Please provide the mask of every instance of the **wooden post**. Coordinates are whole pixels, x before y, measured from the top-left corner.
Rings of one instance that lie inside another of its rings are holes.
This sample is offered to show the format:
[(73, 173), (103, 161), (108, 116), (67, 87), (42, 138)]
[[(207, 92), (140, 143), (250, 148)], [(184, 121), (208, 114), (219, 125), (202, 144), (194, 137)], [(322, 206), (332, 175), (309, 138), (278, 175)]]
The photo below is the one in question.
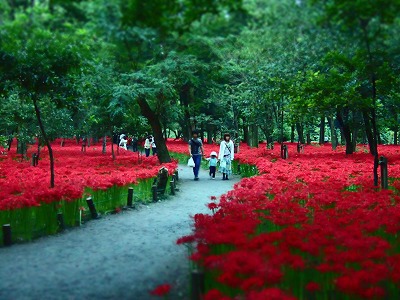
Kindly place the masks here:
[(175, 172), (175, 177), (176, 181), (179, 181), (179, 173), (177, 169)]
[(287, 145), (283, 144), (281, 146), (281, 158), (283, 159), (287, 159), (288, 157), (288, 150)]
[(60, 231), (66, 230), (65, 229), (65, 224), (63, 214), (64, 213), (61, 212), (57, 213), (57, 219), (59, 226)]
[(171, 195), (175, 195), (176, 194), (175, 191), (175, 184), (173, 179), (172, 181), (171, 179), (170, 184)]
[(198, 270), (194, 270), (191, 274), (191, 300), (199, 300), (203, 299), (203, 297), (205, 289), (205, 277), (204, 272)]
[(11, 225), (9, 224), (5, 224), (2, 226), (3, 236), (3, 245), (6, 246), (11, 246), (12, 244), (12, 238)]
[(38, 154), (34, 153), (32, 155), (31, 165), (34, 166), (36, 166), (36, 159), (37, 155)]
[(91, 214), (91, 217), (94, 219), (98, 218), (98, 214), (96, 210), (95, 205), (91, 197), (88, 197), (86, 200), (88, 206)]
[(133, 207), (133, 194), (134, 190), (133, 187), (129, 187), (128, 190), (127, 206), (128, 207)]
[(387, 158), (383, 156), (381, 156), (379, 162), (381, 170), (381, 185), (382, 189), (388, 189), (388, 170), (387, 166), (388, 162)]
[(153, 185), (152, 188), (152, 192), (153, 202), (157, 202), (158, 198), (158, 196), (157, 185)]
[(176, 188), (176, 183), (177, 179), (176, 178), (176, 174), (173, 174), (172, 177), (173, 182), (174, 180), (175, 186)]
[(177, 178), (176, 174), (173, 174), (172, 177), (172, 179), (174, 183), (174, 188), (176, 191), (177, 187)]

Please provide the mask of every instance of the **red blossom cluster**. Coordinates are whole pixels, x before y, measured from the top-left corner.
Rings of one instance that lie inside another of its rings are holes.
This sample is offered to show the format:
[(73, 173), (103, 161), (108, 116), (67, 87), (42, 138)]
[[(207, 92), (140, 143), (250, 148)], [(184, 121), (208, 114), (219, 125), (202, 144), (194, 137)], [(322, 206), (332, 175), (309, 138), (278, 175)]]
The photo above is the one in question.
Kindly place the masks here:
[[(16, 154), (15, 147), (6, 155), (0, 157), (0, 210), (6, 210), (17, 209), (25, 207), (40, 206), (40, 203), (49, 203), (62, 200), (72, 201), (81, 198), (86, 187), (96, 190), (100, 189), (104, 190), (114, 186), (123, 186), (134, 183), (141, 179), (150, 178), (156, 176), (160, 166), (156, 157), (139, 157), (138, 154), (120, 148), (114, 161), (111, 155), (111, 145), (107, 147), (107, 154), (103, 154), (101, 143), (87, 147), (86, 152), (81, 152), (81, 145), (77, 145), (75, 141), (68, 140), (63, 148), (58, 140), (52, 144), (55, 160), (55, 188), (49, 188), (50, 175), (49, 170), (49, 158), (47, 148), (41, 149), (39, 166), (33, 167), (28, 160), (21, 161), (21, 156)], [(164, 164), (171, 174), (176, 170), (177, 163)], [(27, 156), (31, 157), (37, 147), (30, 147)]]
[[(241, 164), (256, 165), (261, 175), (244, 179), (231, 191), (222, 197), (216, 207), (214, 202), (208, 207), (214, 211), (213, 215), (199, 214), (195, 216), (195, 230), (193, 235), (180, 239), (179, 243), (196, 241), (197, 247), (191, 258), (204, 267), (213, 279), (206, 285), (210, 287), (205, 299), (351, 299), (363, 298), (374, 299), (396, 299), (400, 290), (400, 241), (398, 237), (400, 230), (400, 180), (391, 181), (392, 188), (386, 192), (373, 187), (373, 158), (362, 146), (356, 154), (346, 156), (341, 148), (333, 152), (329, 146), (307, 146), (304, 154), (297, 154), (296, 144), (289, 144), (289, 159), (281, 160), (279, 150), (251, 149), (243, 145), (237, 157)], [(383, 146), (378, 150), (389, 159), (389, 175), (393, 178), (400, 178), (400, 146)]]
[(171, 289), (171, 285), (167, 284), (163, 284), (158, 286), (153, 290), (149, 293), (154, 296), (160, 297), (164, 297), (164, 296), (168, 295)]

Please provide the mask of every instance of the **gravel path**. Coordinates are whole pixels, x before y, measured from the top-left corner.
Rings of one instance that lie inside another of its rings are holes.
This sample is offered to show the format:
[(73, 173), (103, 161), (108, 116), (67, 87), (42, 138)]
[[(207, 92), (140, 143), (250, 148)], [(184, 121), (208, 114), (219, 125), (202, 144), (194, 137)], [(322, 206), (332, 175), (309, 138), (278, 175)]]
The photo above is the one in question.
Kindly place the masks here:
[(230, 190), (237, 179), (229, 181), (209, 180), (205, 171), (201, 171), (201, 180), (194, 183), (191, 169), (180, 167), (180, 192), (164, 201), (116, 215), (106, 216), (98, 220), (89, 222), (80, 227), (59, 235), (40, 239), (31, 243), (16, 245), (9, 248), (0, 248), (0, 300), (49, 299), (125, 299), (140, 300), (153, 299), (148, 292), (159, 284), (170, 283), (175, 287), (171, 299), (187, 299), (188, 289), (187, 279), (189, 270), (186, 247), (175, 244), (177, 238), (190, 233), (192, 222), (191, 215), (208, 212), (206, 205), (212, 195), (218, 196)]

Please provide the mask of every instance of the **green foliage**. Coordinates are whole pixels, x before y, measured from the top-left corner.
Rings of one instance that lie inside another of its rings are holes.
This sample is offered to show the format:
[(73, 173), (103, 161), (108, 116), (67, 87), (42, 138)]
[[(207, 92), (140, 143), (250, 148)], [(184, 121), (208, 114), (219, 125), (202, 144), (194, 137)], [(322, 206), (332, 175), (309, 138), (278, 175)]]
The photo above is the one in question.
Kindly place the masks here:
[(46, 3), (19, 1), (0, 1), (0, 97), (3, 104), (0, 108), (0, 135), (5, 136), (14, 135), (27, 140), (40, 134), (33, 116), (32, 98), (39, 101), (44, 123), (51, 138), (77, 135), (104, 136), (121, 130), (143, 136), (145, 132), (151, 132), (149, 118), (144, 118), (136, 99), (145, 99), (159, 121), (165, 134), (188, 136), (191, 129), (197, 127), (209, 137), (218, 138), (226, 130), (247, 141), (297, 139), (306, 134), (313, 135), (322, 119), (326, 117), (336, 124), (342, 119), (343, 126), (332, 126), (328, 135), (340, 133), (346, 125), (354, 136), (354, 141), (364, 141), (362, 131), (375, 122), (382, 139), (389, 142), (399, 131), (400, 98), (399, 93), (400, 39), (399, 0), (359, 1), (330, 0), (326, 1), (262, 0), (233, 1), (229, 0), (139, 1), (133, 0), (53, 1)]

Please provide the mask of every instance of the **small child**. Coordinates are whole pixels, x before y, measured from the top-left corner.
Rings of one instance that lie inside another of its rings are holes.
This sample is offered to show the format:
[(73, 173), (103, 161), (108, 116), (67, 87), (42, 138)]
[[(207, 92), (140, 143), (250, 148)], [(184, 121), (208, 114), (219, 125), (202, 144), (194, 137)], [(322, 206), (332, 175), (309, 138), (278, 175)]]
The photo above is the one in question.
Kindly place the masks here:
[(209, 174), (211, 179), (215, 180), (216, 170), (218, 161), (217, 157), (217, 153), (214, 151), (210, 153), (210, 158), (207, 158), (207, 159), (209, 162)]

